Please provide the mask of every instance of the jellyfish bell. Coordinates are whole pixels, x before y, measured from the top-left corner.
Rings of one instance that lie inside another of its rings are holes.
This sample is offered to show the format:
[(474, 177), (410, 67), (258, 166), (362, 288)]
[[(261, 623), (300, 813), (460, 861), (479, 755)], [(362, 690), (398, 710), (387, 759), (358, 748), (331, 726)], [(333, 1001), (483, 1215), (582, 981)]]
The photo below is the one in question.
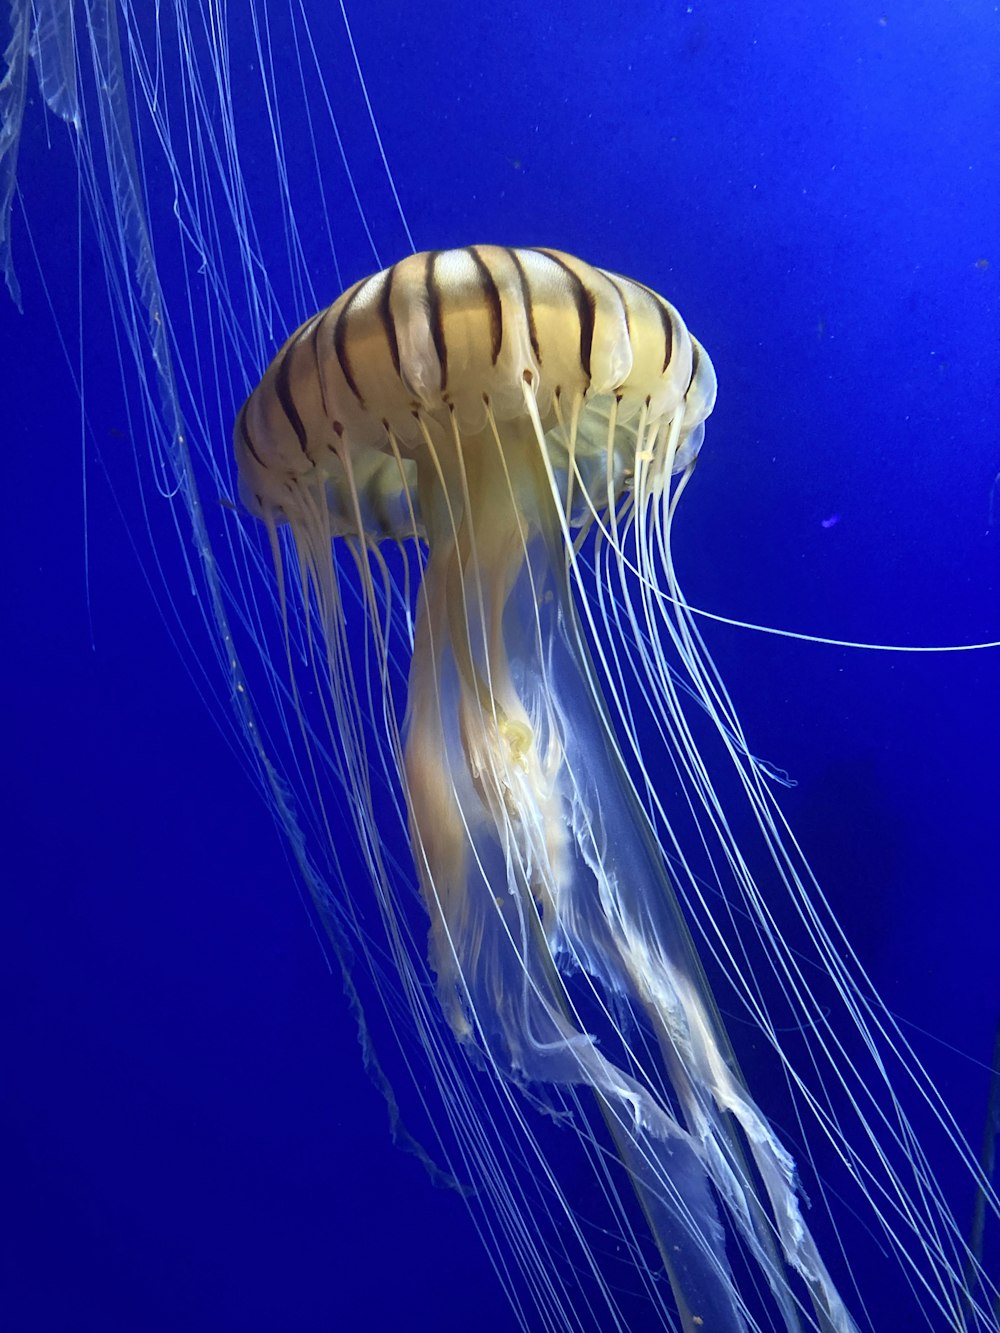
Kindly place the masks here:
[[(810, 926), (815, 947), (844, 993), (850, 988), (774, 810), (762, 768), (753, 760), (676, 581), (669, 538), (677, 502), (693, 470), (717, 387), (711, 362), (671, 304), (643, 285), (556, 251), (479, 247), (414, 255), (352, 287), (288, 339), (240, 411), (233, 434), (243, 500), (270, 532), (286, 625), (293, 582), (304, 622), (318, 625), (320, 645), (309, 664), (342, 758), (348, 805), (400, 972), (412, 969), (393, 878), (381, 861), (371, 773), (391, 773), (402, 791), (440, 1005), (455, 1037), (499, 1079), (530, 1092), (591, 1093), (660, 1253), (683, 1328), (752, 1329), (766, 1316), (786, 1328), (857, 1329), (808, 1228), (792, 1155), (745, 1086), (692, 940), (683, 905), (706, 900), (648, 756), (657, 745), (673, 749), (675, 771), (713, 867), (725, 862), (760, 930), (773, 919), (725, 819), (687, 719), (670, 653), (684, 665), (693, 698), (716, 726), (748, 796), (775, 874)], [(909, 1249), (891, 1205), (875, 1213), (909, 1276), (949, 1318), (962, 1311), (964, 1275), (939, 1238), (957, 1247), (953, 1223), (934, 1199), (914, 1203), (898, 1164), (884, 1167), (917, 1246)], [(701, 934), (786, 1066), (785, 1073), (864, 1189), (867, 1164), (788, 1059), (730, 930), (709, 912)], [(790, 948), (775, 940), (773, 966), (817, 1031), (811, 1058), (847, 1059), (846, 1091), (863, 1078), (821, 1019)], [(353, 577), (335, 554), (338, 540), (351, 551), (374, 661), (366, 676), (347, 632)], [(409, 656), (405, 705), (389, 686), (399, 644)], [(733, 1244), (756, 1271), (753, 1297), (733, 1275)], [(382, 547), (398, 548), (404, 574), (390, 574)], [(921, 1167), (902, 1141), (899, 1155), (921, 1184)], [(376, 723), (370, 736), (356, 725), (359, 710)]]
[[(252, 512), (282, 515), (295, 496), (288, 483), (318, 477), (338, 491), (349, 473), (363, 467), (361, 483), (349, 488), (374, 516), (399, 483), (399, 468), (425, 451), (427, 425), (470, 441), (474, 459), (495, 453), (485, 442), (499, 424), (513, 449), (518, 426), (534, 439), (534, 413), (544, 434), (587, 404), (588, 414), (574, 426), (575, 460), (590, 474), (594, 457), (601, 458), (600, 481), (604, 487), (607, 424), (612, 401), (619, 432), (610, 451), (617, 491), (634, 470), (637, 429), (627, 429), (643, 412), (651, 438), (674, 418), (679, 400), (688, 394), (678, 464), (695, 452), (692, 439), (714, 402), (715, 382), (711, 364), (670, 306), (641, 285), (554, 251), (517, 251), (481, 246), (412, 256), (349, 289), (329, 309), (306, 322), (285, 344), (240, 413), (235, 436), (241, 495)], [(357, 517), (348, 506), (328, 505), (338, 531), (348, 532)], [(403, 522), (393, 536), (412, 537), (412, 523)], [(396, 458), (397, 467), (383, 471), (386, 458)], [(600, 432), (592, 425), (603, 406)]]

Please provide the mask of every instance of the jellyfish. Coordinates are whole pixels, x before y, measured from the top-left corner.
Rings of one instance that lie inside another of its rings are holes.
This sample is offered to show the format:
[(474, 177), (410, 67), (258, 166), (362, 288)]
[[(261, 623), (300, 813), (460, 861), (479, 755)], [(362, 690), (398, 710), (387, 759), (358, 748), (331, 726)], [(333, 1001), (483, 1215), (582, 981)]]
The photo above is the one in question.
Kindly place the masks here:
[[(353, 286), (289, 337), (238, 414), (234, 435), (242, 502), (268, 529), (287, 634), (289, 598), (316, 632), (307, 683), (325, 698), (358, 838), (366, 846), (390, 941), (400, 936), (392, 879), (380, 863), (371, 771), (399, 785), (427, 918), (431, 967), (449, 1028), (497, 1077), (525, 1088), (592, 1093), (655, 1239), (684, 1329), (758, 1327), (757, 1316), (734, 1284), (719, 1213), (755, 1262), (781, 1325), (849, 1333), (858, 1327), (831, 1279), (806, 1222), (793, 1158), (746, 1088), (700, 965), (665, 849), (676, 843), (675, 818), (647, 757), (647, 728), (671, 750), (701, 837), (738, 880), (762, 930), (769, 919), (704, 768), (670, 660), (682, 662), (692, 696), (718, 729), (750, 800), (776, 871), (795, 892), (802, 888), (763, 782), (679, 588), (670, 551), (673, 515), (696, 464), (717, 387), (711, 360), (671, 305), (648, 287), (555, 250), (477, 246), (414, 255)], [(367, 620), (368, 662), (355, 666), (345, 576), (331, 546), (347, 546)], [(920, 1272), (914, 1272), (956, 1327), (963, 1307), (962, 1271)], [(392, 686), (400, 642), (409, 661), (404, 700)], [(691, 898), (699, 886), (683, 851), (671, 856)], [(928, 1215), (926, 1253), (954, 1243)], [(738, 972), (739, 950), (721, 935), (713, 944)], [(803, 984), (788, 956), (781, 960), (788, 986)], [(837, 1050), (815, 1013), (820, 1045)], [(391, 570), (381, 547), (396, 547), (399, 563)], [(595, 1035), (601, 1020), (617, 1037)], [(375, 723), (361, 735), (359, 714)]]
[[(366, 1055), (400, 1138), (441, 1181), (461, 1188), (522, 1330), (629, 1329), (636, 1294), (647, 1326), (686, 1329), (871, 1329), (837, 1219), (854, 1214), (924, 1328), (996, 1330), (996, 1290), (953, 1215), (908, 1108), (931, 1120), (991, 1209), (997, 1202), (936, 1089), (852, 954), (781, 812), (781, 773), (755, 755), (675, 572), (672, 537), (716, 395), (713, 364), (670, 304), (645, 285), (556, 251), (481, 246), (411, 255), (386, 269), (361, 211), (377, 269), (272, 351), (302, 314), (321, 305), (293, 197), (302, 160), (284, 146), (292, 81), (273, 72), (292, 53), (313, 131), (329, 80), (307, 23), (290, 10), (290, 42), (275, 39), (266, 7), (252, 8), (261, 94), (276, 153), (267, 202), (251, 201), (234, 101), (248, 84), (215, 6), (177, 3), (141, 24), (127, 5), (14, 0), (7, 75), (0, 89), (0, 265), (16, 298), (10, 227), (16, 152), (32, 59), (45, 102), (68, 125), (116, 316), (143, 504), (132, 525), (141, 532), (161, 504), (182, 536), (185, 564), (167, 599), (197, 672), (279, 826), (343, 975)], [(309, 218), (336, 282), (343, 215), (330, 223), (327, 152), (340, 153), (338, 132), (308, 138), (321, 191)], [(776, 1090), (745, 1076), (726, 1030), (739, 1023), (767, 1050), (785, 1114), (768, 1113)], [(588, 1203), (561, 1177), (554, 1140), (573, 1140), (590, 1183)], [(414, 1101), (433, 1127), (430, 1137), (408, 1130)], [(235, 480), (224, 446), (234, 415)], [(364, 1015), (379, 1005), (379, 1037)]]
[[(708, 994), (658, 842), (659, 811), (649, 805), (654, 779), (643, 763), (638, 715), (681, 733), (660, 641), (672, 610), (682, 611), (674, 635), (693, 637), (677, 598), (671, 608), (661, 599), (675, 587), (668, 550), (672, 508), (691, 474), (715, 397), (714, 367), (675, 309), (647, 287), (556, 251), (488, 246), (414, 255), (351, 288), (292, 334), (240, 411), (234, 437), (243, 503), (266, 524), (282, 585), (297, 584), (320, 641), (315, 672), (329, 698), (346, 770), (361, 784), (353, 802), (358, 834), (374, 849), (379, 831), (370, 821), (366, 769), (373, 764), (399, 777), (422, 895), (437, 993), (455, 1039), (471, 1045), (498, 1076), (531, 1087), (590, 1089), (653, 1231), (686, 1328), (746, 1329), (746, 1310), (732, 1282), (722, 1240), (717, 1200), (761, 1266), (788, 1327), (797, 1327), (796, 1303), (783, 1264), (802, 1277), (821, 1327), (841, 1332), (855, 1328), (820, 1259), (802, 1215), (792, 1163), (733, 1068), (732, 1054)], [(375, 734), (362, 741), (349, 721), (361, 706), (344, 629), (345, 594), (330, 542), (348, 544), (354, 558), (371, 627), (372, 677), (383, 684)], [(583, 572), (582, 555), (588, 531), (596, 534), (596, 559), (617, 581), (618, 615), (629, 624), (636, 653), (628, 665), (596, 624), (600, 611)], [(608, 1015), (623, 1009), (648, 1039), (623, 1038), (621, 1056), (597, 1040), (569, 989), (568, 976), (584, 977), (590, 1000)], [(410, 610), (404, 587), (418, 583), (407, 689), (401, 714), (390, 691), (392, 630), (387, 626)], [(408, 579), (391, 576), (378, 556), (380, 544), (401, 547)], [(276, 530), (288, 524), (297, 568), (286, 574)], [(393, 884), (380, 881), (391, 939)], [(637, 688), (655, 709), (640, 709)]]

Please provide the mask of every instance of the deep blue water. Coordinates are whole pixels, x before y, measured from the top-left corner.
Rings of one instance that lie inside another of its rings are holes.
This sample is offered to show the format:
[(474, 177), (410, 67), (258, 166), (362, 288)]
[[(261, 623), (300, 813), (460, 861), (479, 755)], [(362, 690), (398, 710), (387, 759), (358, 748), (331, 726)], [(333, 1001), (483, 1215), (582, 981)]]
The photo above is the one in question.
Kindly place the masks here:
[[(64, 332), (74, 346), (76, 289), (99, 302), (102, 284), (92, 244), (78, 272), (76, 175), (66, 130), (44, 112), (32, 86), (13, 223), (25, 314), (0, 300), (4, 398), (4, 869), (0, 1318), (10, 1330), (458, 1330), (515, 1326), (460, 1197), (432, 1186), (418, 1162), (391, 1146), (383, 1103), (365, 1075), (338, 979), (327, 971), (276, 832), (184, 665), (145, 582), (107, 480), (129, 505), (131, 445), (115, 408), (119, 372), (105, 332), (87, 345), (86, 397), (94, 424), (85, 525), (78, 403), (28, 239), (26, 217)], [(1000, 226), (1000, 20), (992, 3), (837, 6), (786, 3), (543, 6), (479, 4), (351, 6), (355, 37), (395, 182), (418, 249), (483, 241), (556, 246), (648, 282), (672, 300), (715, 359), (720, 397), (678, 524), (678, 567), (691, 602), (731, 617), (828, 636), (893, 644), (959, 644), (1000, 638)], [(1000, 997), (1000, 657), (996, 652), (910, 657), (800, 644), (719, 626), (705, 629), (755, 749), (795, 775), (784, 804), (854, 945), (978, 1145)], [(340, 35), (329, 81), (384, 260), (406, 250)], [(341, 181), (330, 199), (345, 284), (374, 267)], [(269, 140), (266, 124), (248, 126), (240, 144), (250, 171)], [(188, 597), (176, 539), (162, 553), (178, 601)], [(242, 6), (232, 7), (233, 45), (250, 44)], [(331, 300), (338, 290), (332, 268), (315, 279)], [(341, 22), (316, 4), (315, 28)]]

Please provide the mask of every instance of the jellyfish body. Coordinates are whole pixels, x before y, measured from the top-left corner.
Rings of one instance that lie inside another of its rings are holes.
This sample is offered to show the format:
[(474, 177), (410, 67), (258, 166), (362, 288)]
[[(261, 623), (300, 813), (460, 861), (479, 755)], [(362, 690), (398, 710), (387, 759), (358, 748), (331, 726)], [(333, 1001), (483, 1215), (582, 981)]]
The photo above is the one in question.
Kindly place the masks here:
[[(235, 442), (243, 501), (272, 529), (287, 522), (320, 625), (336, 716), (350, 712), (350, 663), (343, 659), (343, 609), (330, 555), (331, 537), (347, 540), (357, 555), (377, 649), (386, 608), (368, 557), (380, 541), (425, 546), (404, 725), (397, 735), (387, 697), (388, 745), (405, 794), (414, 858), (430, 923), (430, 953), (441, 1004), (456, 1038), (477, 1048), (499, 1076), (532, 1087), (590, 1088), (595, 1094), (659, 1246), (686, 1328), (744, 1329), (750, 1318), (734, 1286), (719, 1219), (720, 1205), (762, 1269), (787, 1328), (800, 1326), (785, 1264), (803, 1279), (822, 1329), (854, 1329), (802, 1218), (791, 1159), (743, 1086), (701, 975), (684, 918), (621, 745), (635, 746), (627, 696), (603, 693), (616, 676), (598, 658), (576, 554), (586, 531), (599, 524), (614, 551), (651, 506), (668, 523), (672, 480), (690, 476), (716, 392), (712, 363), (669, 303), (645, 287), (558, 252), (480, 247), (414, 256), (356, 285), (290, 337), (239, 414)], [(584, 977), (592, 1003), (610, 1013), (624, 1005), (650, 1042), (611, 1055), (591, 1032), (566, 983)]]

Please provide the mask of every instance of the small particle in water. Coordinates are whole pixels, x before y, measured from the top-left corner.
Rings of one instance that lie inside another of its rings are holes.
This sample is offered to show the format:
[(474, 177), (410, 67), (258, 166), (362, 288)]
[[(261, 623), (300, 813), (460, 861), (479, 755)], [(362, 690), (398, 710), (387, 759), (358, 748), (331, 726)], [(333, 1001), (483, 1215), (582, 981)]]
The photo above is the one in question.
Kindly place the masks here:
[(821, 521), (821, 527), (825, 529), (829, 529), (840, 523), (841, 515), (838, 513), (834, 513)]

